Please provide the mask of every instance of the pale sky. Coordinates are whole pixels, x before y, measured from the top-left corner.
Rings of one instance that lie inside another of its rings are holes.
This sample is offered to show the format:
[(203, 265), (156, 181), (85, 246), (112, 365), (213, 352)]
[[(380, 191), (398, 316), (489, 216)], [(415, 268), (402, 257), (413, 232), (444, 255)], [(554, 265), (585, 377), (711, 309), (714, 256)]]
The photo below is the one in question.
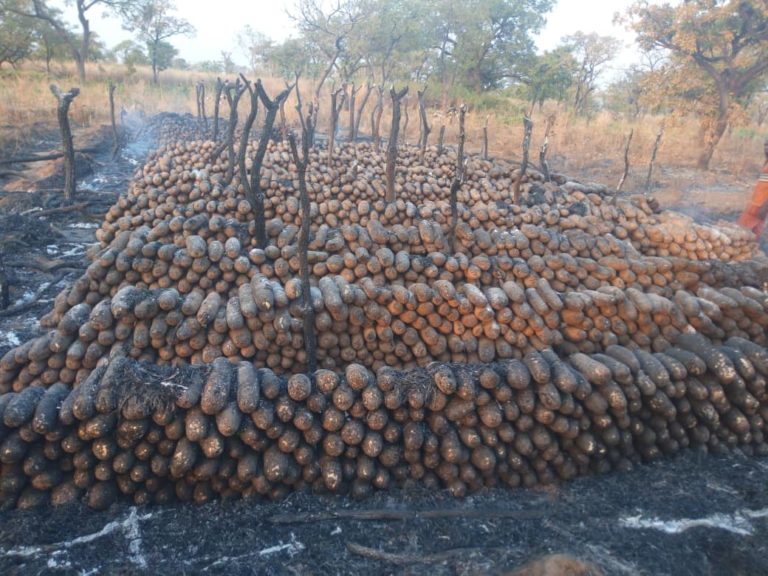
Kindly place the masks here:
[[(245, 58), (237, 46), (237, 34), (246, 24), (276, 40), (282, 40), (296, 33), (293, 24), (287, 13), (295, 4), (295, 0), (176, 0), (177, 12), (195, 26), (197, 33), (193, 38), (175, 37), (170, 40), (179, 51), (179, 55), (191, 63), (221, 59), (221, 50), (230, 52), (237, 63), (245, 64)], [(539, 51), (554, 48), (562, 37), (580, 31), (587, 33), (595, 32), (620, 38), (627, 47), (614, 64), (611, 75), (619, 75), (620, 69), (634, 61), (633, 37), (622, 26), (613, 24), (614, 14), (625, 10), (634, 0), (559, 0), (554, 8), (547, 16), (547, 24), (537, 39)], [(94, 13), (90, 18), (92, 28), (110, 47), (131, 36), (123, 30), (118, 19)], [(76, 22), (73, 6), (65, 7), (64, 0), (54, 0), (53, 4), (64, 8), (65, 12), (73, 14), (72, 21)]]

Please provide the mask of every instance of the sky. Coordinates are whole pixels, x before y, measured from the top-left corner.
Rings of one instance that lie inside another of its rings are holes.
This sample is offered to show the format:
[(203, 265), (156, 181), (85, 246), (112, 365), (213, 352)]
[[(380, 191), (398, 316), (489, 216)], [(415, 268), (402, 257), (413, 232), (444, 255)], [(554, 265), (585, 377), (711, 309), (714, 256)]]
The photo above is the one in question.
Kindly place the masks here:
[[(191, 23), (197, 30), (195, 36), (189, 38), (175, 37), (171, 41), (178, 50), (181, 57), (192, 63), (210, 60), (220, 60), (222, 51), (231, 52), (235, 62), (246, 64), (245, 57), (240, 51), (237, 44), (237, 34), (246, 24), (274, 39), (280, 41), (296, 33), (288, 13), (295, 5), (295, 0), (217, 0), (205, 2), (198, 0), (176, 0), (177, 12)], [(618, 76), (622, 70), (634, 61), (633, 37), (623, 26), (613, 24), (614, 15), (625, 10), (634, 0), (558, 0), (556, 6), (547, 16), (547, 24), (537, 39), (537, 47), (541, 51), (556, 47), (562, 37), (578, 31), (614, 36), (621, 39), (626, 46), (607, 74)], [(109, 47), (132, 36), (123, 29), (119, 20), (101, 13), (90, 17), (92, 28)], [(55, 0), (52, 4), (64, 6), (64, 0)], [(73, 7), (65, 8), (66, 12), (74, 12)]]

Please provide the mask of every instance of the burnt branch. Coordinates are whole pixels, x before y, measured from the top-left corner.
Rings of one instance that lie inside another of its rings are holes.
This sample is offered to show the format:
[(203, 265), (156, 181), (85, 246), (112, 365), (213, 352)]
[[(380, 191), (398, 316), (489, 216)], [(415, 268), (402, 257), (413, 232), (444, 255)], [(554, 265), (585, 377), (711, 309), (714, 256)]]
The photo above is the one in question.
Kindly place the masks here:
[(244, 81), (250, 96), (250, 106), (249, 113), (245, 121), (240, 139), (237, 160), (240, 176), (240, 180), (244, 190), (245, 196), (253, 208), (256, 202), (248, 177), (246, 162), (247, 149), (251, 131), (258, 113), (258, 105), (259, 101), (258, 94), (253, 88), (248, 80), (243, 76)]
[(252, 164), (250, 178), (250, 187), (254, 202), (253, 206), (256, 222), (256, 235), (258, 246), (263, 249), (267, 243), (264, 209), (265, 193), (261, 186), (261, 170), (278, 111), (283, 102), (287, 99), (294, 87), (290, 85), (273, 100), (268, 97), (261, 82), (258, 80), (254, 89), (266, 110), (266, 115), (256, 153)]
[(114, 94), (116, 89), (116, 85), (110, 81), (108, 87), (108, 92), (110, 111), (110, 116), (113, 139), (113, 147), (112, 152), (113, 158), (116, 157), (120, 147), (120, 135), (117, 127), (115, 111), (115, 107)]
[(555, 115), (550, 115), (547, 119), (543, 144), (540, 149), (539, 156), (540, 165), (543, 173), (545, 182), (551, 182), (551, 174), (547, 158), (549, 147), (549, 137), (554, 126), (555, 119)]

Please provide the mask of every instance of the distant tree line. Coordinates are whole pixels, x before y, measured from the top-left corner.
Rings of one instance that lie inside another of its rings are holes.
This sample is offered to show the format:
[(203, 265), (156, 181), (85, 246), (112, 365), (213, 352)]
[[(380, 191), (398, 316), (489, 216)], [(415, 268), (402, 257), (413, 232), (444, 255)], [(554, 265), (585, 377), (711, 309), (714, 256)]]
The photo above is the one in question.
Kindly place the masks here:
[[(366, 86), (379, 91), (396, 82), (429, 85), (429, 97), (443, 105), (456, 101), (492, 102), (501, 93), (526, 101), (531, 109), (553, 100), (583, 116), (603, 107), (635, 118), (648, 112), (696, 114), (702, 125), (700, 167), (707, 168), (722, 134), (748, 114), (761, 126), (768, 116), (768, 5), (765, 0), (687, 0), (683, 2), (638, 0), (618, 19), (636, 34), (642, 60), (608, 82), (606, 74), (622, 47), (619, 39), (576, 31), (562, 39), (557, 48), (537, 54), (535, 40), (556, 0), (295, 0), (289, 11), (299, 34), (279, 43), (246, 25), (236, 39), (252, 73), (294, 80), (298, 76), (315, 79), (316, 97), (332, 86)], [(0, 64), (16, 65), (27, 58), (50, 61), (66, 57), (76, 63), (81, 81), (85, 79), (85, 61), (114, 58), (131, 69), (140, 64), (152, 67), (154, 81), (167, 67), (189, 67), (170, 42), (176, 36), (194, 34), (193, 26), (176, 14), (172, 3), (161, 0), (71, 0), (65, 9), (75, 11), (80, 28), (68, 26), (61, 11), (50, 6), (48, 0), (0, 0)], [(135, 37), (107, 50), (91, 27), (87, 16), (96, 5), (118, 16)], [(225, 46), (219, 59), (195, 64), (196, 69), (229, 75), (241, 71)]]
[[(158, 0), (75, 0), (67, 5), (68, 10), (75, 9), (79, 28), (72, 27), (62, 10), (52, 6), (47, 0), (0, 0), (0, 66), (5, 63), (15, 66), (25, 59), (35, 58), (44, 59), (49, 71), (51, 62), (68, 57), (74, 61), (80, 82), (86, 82), (86, 61), (104, 60), (121, 55), (129, 65), (146, 64), (152, 67), (154, 83), (158, 81), (158, 72), (169, 67), (178, 52), (168, 41), (174, 36), (194, 34), (194, 29), (186, 20), (175, 15), (175, 8), (172, 1)], [(103, 8), (121, 19), (125, 29), (134, 32), (137, 41), (122, 42), (111, 51), (107, 50), (91, 27), (89, 18), (94, 8)]]

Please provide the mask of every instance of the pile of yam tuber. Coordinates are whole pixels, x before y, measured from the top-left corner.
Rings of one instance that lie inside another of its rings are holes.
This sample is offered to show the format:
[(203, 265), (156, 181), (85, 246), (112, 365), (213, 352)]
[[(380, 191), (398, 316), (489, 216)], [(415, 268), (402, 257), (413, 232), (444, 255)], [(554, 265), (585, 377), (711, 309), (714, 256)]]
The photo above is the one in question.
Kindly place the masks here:
[[(311, 232), (307, 253), (318, 371), (308, 373), (299, 244), (300, 208), (297, 171), (287, 143), (270, 141), (262, 168), (267, 245), (257, 244), (254, 209), (237, 174), (227, 183), (228, 154), (211, 141), (195, 140), (190, 123), (170, 121), (159, 128), (167, 144), (156, 151), (106, 216), (87, 271), (59, 296), (40, 324), (48, 332), (7, 352), (0, 360), (0, 500), (23, 508), (84, 498), (90, 506), (103, 509), (122, 496), (139, 504), (239, 496), (279, 497), (300, 488), (364, 495), (375, 489), (419, 483), (461, 495), (488, 485), (534, 486), (631, 466), (691, 447), (712, 451), (738, 448), (750, 454), (766, 454), (768, 294), (765, 290), (766, 268), (753, 234), (727, 224), (700, 225), (674, 213), (656, 213), (643, 197), (614, 200), (603, 187), (544, 177), (501, 160), (467, 159), (454, 227), (449, 200), (457, 154), (405, 148), (399, 152), (395, 203), (384, 203), (385, 160), (366, 144), (341, 144), (332, 152), (313, 148), (308, 162)], [(522, 176), (523, 203), (512, 204), (512, 188)], [(249, 144), (245, 166), (250, 169), (257, 144)]]

